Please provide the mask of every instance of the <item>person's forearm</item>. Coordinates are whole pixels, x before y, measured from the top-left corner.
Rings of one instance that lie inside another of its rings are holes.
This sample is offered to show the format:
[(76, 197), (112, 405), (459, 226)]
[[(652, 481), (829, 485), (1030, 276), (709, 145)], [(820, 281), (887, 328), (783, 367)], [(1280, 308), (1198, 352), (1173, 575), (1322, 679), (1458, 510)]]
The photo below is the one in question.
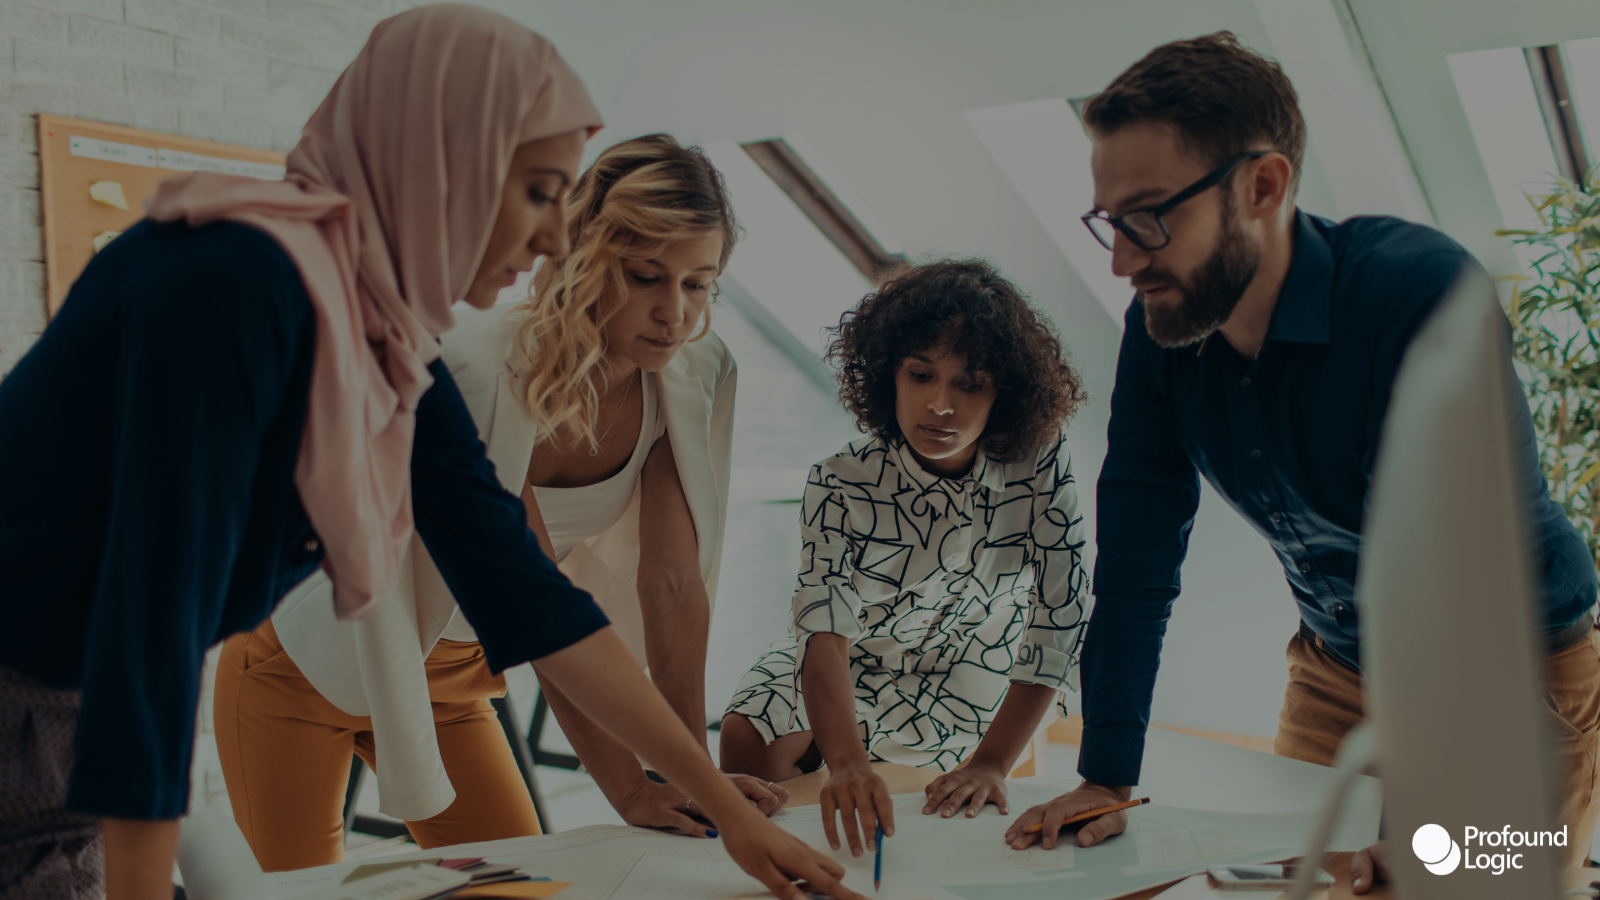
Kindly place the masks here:
[(1037, 729), (1040, 721), (1057, 697), (1059, 691), (1049, 686), (1030, 683), (1011, 683), (1008, 688), (999, 710), (973, 755), (970, 765), (991, 767), (1001, 772), (1003, 776), (1009, 775), (1020, 755)]
[(637, 665), (612, 628), (606, 626), (577, 642), (533, 662), (542, 684), (554, 685), (574, 706), (698, 803), (721, 829), (745, 814), (761, 815), (714, 765), (708, 753), (689, 732)]
[(1146, 590), (1099, 596), (1087, 629), (1081, 658), (1082, 706), (1085, 723), (1078, 772), (1095, 783), (1123, 785), (1138, 784), (1143, 746), (1160, 658), (1160, 648), (1174, 593), (1169, 590)]
[(106, 900), (171, 900), (173, 893), (172, 870), (177, 853), (181, 820), (142, 821), (106, 818), (101, 821), (103, 827)]
[(819, 633), (810, 636), (801, 674), (805, 707), (817, 746), (829, 767), (835, 769), (850, 765), (867, 765), (869, 761), (857, 729), (853, 687), (849, 670), (849, 643), (841, 634)]
[(541, 683), (540, 690), (546, 698), (562, 730), (582, 763), (614, 808), (620, 809), (627, 797), (649, 779), (635, 754), (584, 714), (553, 683)]
[(705, 677), (711, 605), (703, 583), (696, 573), (677, 586), (658, 578), (639, 592), (645, 630), (646, 652), (651, 678), (664, 697), (702, 746), (706, 745)]

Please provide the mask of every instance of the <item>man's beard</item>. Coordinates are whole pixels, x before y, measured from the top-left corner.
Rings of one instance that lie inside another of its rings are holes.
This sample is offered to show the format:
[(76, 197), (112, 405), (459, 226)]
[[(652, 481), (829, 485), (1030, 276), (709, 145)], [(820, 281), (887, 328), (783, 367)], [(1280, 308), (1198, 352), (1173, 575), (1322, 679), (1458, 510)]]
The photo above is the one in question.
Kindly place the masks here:
[[(1222, 225), (1216, 249), (1186, 283), (1167, 270), (1153, 266), (1139, 273), (1134, 281), (1144, 308), (1147, 333), (1159, 345), (1168, 349), (1190, 345), (1207, 337), (1227, 320), (1260, 267), (1260, 250), (1248, 241), (1233, 215), (1231, 197), (1226, 197), (1222, 211)], [(1150, 287), (1172, 286), (1181, 297), (1176, 304), (1160, 305), (1144, 302), (1144, 291)]]

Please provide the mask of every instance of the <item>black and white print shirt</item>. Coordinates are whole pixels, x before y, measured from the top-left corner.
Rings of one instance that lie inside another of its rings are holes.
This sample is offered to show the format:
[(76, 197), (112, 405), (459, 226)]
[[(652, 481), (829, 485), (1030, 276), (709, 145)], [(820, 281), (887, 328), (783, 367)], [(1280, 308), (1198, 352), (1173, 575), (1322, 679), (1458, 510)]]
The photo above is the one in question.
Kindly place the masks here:
[(803, 499), (801, 565), (792, 607), (798, 673), (810, 634), (837, 633), (851, 641), (859, 704), (865, 693), (881, 698), (880, 720), (906, 747), (945, 745), (959, 733), (976, 742), (991, 721), (1008, 682), (1036, 683), (1066, 691), (1078, 689), (1078, 657), (1087, 621), (1087, 576), (1081, 560), (1086, 538), (1064, 435), (1029, 458), (1005, 465), (991, 460), (980, 450), (969, 475), (958, 479), (937, 478), (921, 469), (902, 439), (889, 444), (875, 438), (860, 439), (812, 468)]

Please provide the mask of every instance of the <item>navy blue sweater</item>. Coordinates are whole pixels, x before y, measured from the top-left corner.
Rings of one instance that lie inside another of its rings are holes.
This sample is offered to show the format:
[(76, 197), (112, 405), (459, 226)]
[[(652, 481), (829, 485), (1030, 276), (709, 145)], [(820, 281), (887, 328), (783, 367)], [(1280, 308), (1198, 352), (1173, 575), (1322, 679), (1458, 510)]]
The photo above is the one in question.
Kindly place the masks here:
[[(292, 480), (307, 409), (315, 331), (311, 304), (295, 265), (269, 235), (236, 223), (156, 225), (147, 221), (135, 226), (94, 258), (43, 335), (0, 387), (0, 664), (52, 686), (83, 689), (76, 757), (67, 803), (74, 810), (128, 819), (168, 819), (185, 813), (203, 656), (210, 645), (264, 621), (284, 593), (317, 569), (324, 555)], [(419, 404), (412, 467), (416, 528), (481, 641), (494, 671), (560, 650), (608, 623), (601, 610), (541, 553), (519, 500), (502, 489), (449, 372), (437, 361), (430, 369), (436, 381)]]

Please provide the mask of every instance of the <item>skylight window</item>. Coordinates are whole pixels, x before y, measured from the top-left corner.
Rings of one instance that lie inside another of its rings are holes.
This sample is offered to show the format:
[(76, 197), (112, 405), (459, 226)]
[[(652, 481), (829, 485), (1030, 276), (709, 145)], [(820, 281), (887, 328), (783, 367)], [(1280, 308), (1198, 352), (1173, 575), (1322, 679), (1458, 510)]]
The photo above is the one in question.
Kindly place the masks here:
[(1592, 162), (1598, 156), (1596, 143), (1600, 141), (1600, 37), (1567, 42), (1563, 47), (1572, 93), (1572, 101), (1580, 128), (1584, 133), (1585, 141)]
[[(820, 357), (827, 344), (826, 328), (837, 325), (840, 315), (871, 289), (871, 283), (853, 261), (835, 245), (738, 143), (707, 144), (706, 151), (723, 175), (744, 236), (731, 258), (726, 275), (743, 288), (739, 299), (758, 304), (770, 317), (750, 316), (759, 328), (763, 321), (778, 323), (806, 352)], [(811, 361), (796, 360), (804, 366)]]
[(1051, 98), (970, 110), (963, 114), (983, 145), (1066, 258), (1119, 328), (1133, 293), (1127, 282), (1112, 274), (1110, 256), (1078, 219), (1094, 206), (1094, 190), (1090, 170), (1091, 144), (1073, 107), (1083, 102)]
[(901, 246), (884, 225), (802, 136), (792, 136), (742, 144), (742, 148), (806, 216), (856, 267), (870, 281), (875, 281), (881, 273), (904, 260)]
[(1505, 227), (1517, 229), (1539, 228), (1538, 218), (1525, 195), (1540, 193), (1561, 170), (1547, 128), (1528, 59), (1522, 48), (1506, 48), (1454, 54), (1448, 57), (1448, 63)]

